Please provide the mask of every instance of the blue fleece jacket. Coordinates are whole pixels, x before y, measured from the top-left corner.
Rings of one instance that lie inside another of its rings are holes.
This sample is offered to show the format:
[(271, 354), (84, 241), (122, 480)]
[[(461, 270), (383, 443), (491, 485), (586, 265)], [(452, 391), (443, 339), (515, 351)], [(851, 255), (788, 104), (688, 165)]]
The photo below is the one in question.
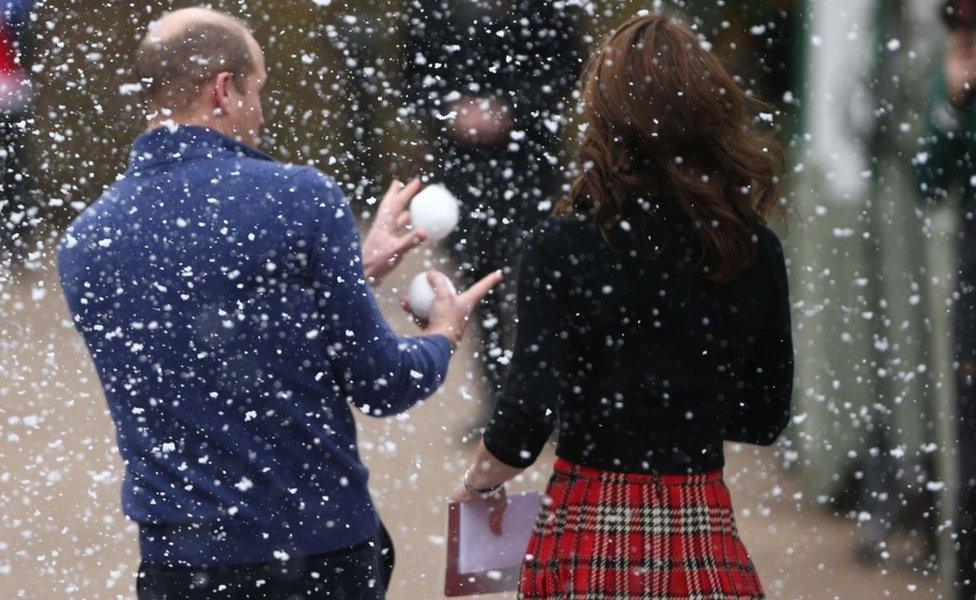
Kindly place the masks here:
[(336, 183), (314, 168), (281, 164), (263, 153), (206, 128), (184, 126), (151, 130), (135, 140), (129, 170), (71, 225), (59, 248), (59, 266), (65, 296), (97, 369), (116, 426), (118, 446), (126, 465), (122, 496), (124, 512), (140, 524), (141, 551), (146, 561), (197, 566), (254, 562), (321, 553), (356, 546), (375, 535), (379, 522), (367, 489), (367, 471), (359, 458), (351, 403), (374, 417), (402, 412), (433, 392), (445, 378), (451, 348), (443, 336), (398, 338), (385, 321), (364, 278), (358, 232), (349, 207)]

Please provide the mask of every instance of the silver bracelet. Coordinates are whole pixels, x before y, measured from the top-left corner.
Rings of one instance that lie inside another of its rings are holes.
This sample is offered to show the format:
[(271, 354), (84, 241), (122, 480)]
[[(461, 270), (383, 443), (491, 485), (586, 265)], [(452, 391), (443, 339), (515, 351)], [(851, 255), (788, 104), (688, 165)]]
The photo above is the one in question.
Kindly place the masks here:
[(500, 490), (504, 486), (504, 482), (486, 489), (478, 489), (472, 486), (470, 483), (466, 472), (463, 478), (463, 484), (464, 488), (467, 492), (477, 496), (482, 499), (490, 497)]

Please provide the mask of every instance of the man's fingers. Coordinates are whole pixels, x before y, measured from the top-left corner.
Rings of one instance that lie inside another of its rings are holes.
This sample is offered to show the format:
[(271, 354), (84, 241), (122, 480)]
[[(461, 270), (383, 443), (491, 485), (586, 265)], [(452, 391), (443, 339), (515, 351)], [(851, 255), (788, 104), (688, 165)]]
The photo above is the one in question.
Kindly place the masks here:
[(464, 292), (461, 296), (461, 300), (466, 306), (471, 307), (475, 305), (496, 285), (503, 279), (501, 270), (497, 270), (481, 279)]
[(407, 234), (397, 239), (395, 254), (398, 258), (422, 243), (427, 239), (427, 235), (423, 230), (419, 230)]
[(400, 227), (398, 223), (409, 201), (416, 193), (420, 189), (421, 183), (419, 179), (415, 178), (405, 185), (397, 180), (394, 180), (381, 202), (377, 212), (377, 220), (387, 226)]
[(402, 187), (390, 198), (389, 207), (391, 213), (397, 215), (406, 208), (409, 202), (412, 198), (420, 189), (422, 184), (418, 178), (414, 178), (409, 183)]
[(395, 229), (399, 230), (409, 224), (411, 220), (411, 216), (409, 211), (404, 211), (395, 217)]
[(381, 205), (386, 202), (388, 198), (392, 197), (403, 185), (398, 179), (394, 178), (391, 182), (387, 190), (384, 194), (381, 200)]
[(394, 179), (391, 183), (387, 191), (383, 197), (378, 208), (377, 217), (380, 219), (390, 217), (390, 209), (391, 201), (397, 194), (403, 185), (399, 180)]
[(406, 298), (402, 298), (400, 304), (401, 308), (406, 312), (414, 323), (419, 327), (425, 330), (428, 324), (426, 320), (419, 317), (415, 314), (409, 304), (408, 300)]
[(440, 298), (450, 297), (452, 295), (453, 291), (448, 283), (446, 276), (433, 269), (427, 272), (427, 278), (435, 293), (435, 297)]

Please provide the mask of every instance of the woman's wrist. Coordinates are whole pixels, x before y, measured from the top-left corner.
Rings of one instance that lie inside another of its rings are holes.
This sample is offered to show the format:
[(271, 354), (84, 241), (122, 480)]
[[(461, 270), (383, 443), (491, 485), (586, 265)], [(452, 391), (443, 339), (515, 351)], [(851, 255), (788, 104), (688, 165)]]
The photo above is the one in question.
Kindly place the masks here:
[(465, 472), (463, 479), (464, 489), (470, 493), (479, 496), (489, 496), (497, 492), (504, 486), (507, 480), (500, 477), (492, 477), (492, 473), (488, 469), (480, 468), (476, 462), (472, 467)]
[(495, 494), (505, 485), (504, 481), (493, 484), (483, 481), (479, 481), (471, 476), (470, 470), (464, 474), (462, 479), (463, 486), (466, 491), (472, 494), (483, 498), (491, 496)]

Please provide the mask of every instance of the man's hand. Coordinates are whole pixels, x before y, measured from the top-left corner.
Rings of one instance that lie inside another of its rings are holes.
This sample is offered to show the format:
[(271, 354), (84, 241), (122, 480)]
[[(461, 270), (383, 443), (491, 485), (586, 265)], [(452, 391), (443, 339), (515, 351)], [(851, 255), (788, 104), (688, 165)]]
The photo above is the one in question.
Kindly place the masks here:
[(513, 126), (513, 122), (505, 104), (496, 98), (482, 98), (467, 96), (453, 104), (452, 111), (456, 113), (453, 125), (452, 136), (459, 140), (471, 144), (499, 144), (506, 140)]
[(374, 222), (364, 240), (362, 246), (364, 271), (371, 286), (377, 286), (387, 274), (393, 270), (408, 252), (426, 240), (426, 233), (419, 229), (401, 234), (397, 233), (410, 223), (410, 214), (407, 208), (411, 199), (421, 188), (421, 181), (415, 178), (405, 186), (395, 179), (379, 205)]
[(951, 103), (957, 107), (964, 107), (968, 105), (976, 88), (976, 35), (967, 31), (956, 31), (951, 35), (944, 59), (944, 65), (948, 96)]
[[(457, 294), (448, 283), (446, 276), (432, 269), (427, 275), (435, 295), (427, 320), (417, 322), (430, 334), (440, 334), (447, 338), (452, 346), (456, 348), (467, 326), (471, 313), (477, 304), (502, 278), (501, 271), (496, 271), (486, 276), (462, 293)], [(408, 303), (404, 300), (403, 307), (410, 313)]]

